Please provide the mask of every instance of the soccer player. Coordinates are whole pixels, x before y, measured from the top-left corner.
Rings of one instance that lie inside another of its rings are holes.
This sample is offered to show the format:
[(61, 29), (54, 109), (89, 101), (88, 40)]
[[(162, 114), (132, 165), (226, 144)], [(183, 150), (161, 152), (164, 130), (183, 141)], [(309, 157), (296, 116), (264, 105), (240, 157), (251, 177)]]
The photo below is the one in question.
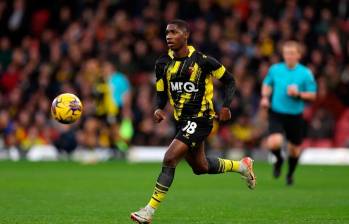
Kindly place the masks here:
[(228, 172), (236, 172), (241, 174), (246, 180), (247, 184), (250, 189), (254, 189), (256, 184), (256, 180), (253, 170), (253, 159), (246, 157), (239, 161), (230, 160), (219, 158), (207, 158), (204, 149), (204, 142), (206, 138), (211, 132), (213, 120), (216, 116), (213, 105), (213, 82), (212, 77), (218, 79), (223, 83), (225, 94), (223, 106), (219, 114), (220, 121), (228, 121), (231, 117), (229, 106), (233, 97), (235, 89), (235, 82), (231, 74), (217, 60), (198, 51), (192, 46), (188, 46), (189, 30), (188, 24), (182, 20), (174, 20), (167, 24), (166, 33), (166, 39), (169, 49), (168, 53), (157, 60), (155, 66), (157, 98), (157, 108), (154, 113), (155, 121), (158, 123), (167, 118), (163, 110), (166, 105), (168, 100), (174, 108), (174, 117), (176, 121), (176, 136), (168, 148), (163, 160), (162, 169), (156, 183), (154, 192), (146, 206), (138, 211), (131, 214), (131, 219), (139, 223), (150, 223), (154, 213), (164, 199), (173, 181), (177, 164), (184, 158), (188, 163), (196, 175), (205, 174), (218, 174)]
[(263, 82), (262, 93), (261, 106), (265, 108), (269, 108), (269, 136), (267, 140), (267, 146), (276, 157), (276, 162), (273, 167), (273, 174), (276, 179), (281, 175), (281, 168), (284, 161), (280, 151), (283, 141), (283, 134), (288, 142), (288, 172), (286, 178), (287, 185), (292, 185), (294, 181), (293, 175), (297, 165), (301, 150), (300, 146), (302, 142), (304, 133), (304, 122), (302, 118), (302, 114), (304, 110), (305, 102), (315, 100), (316, 96), (316, 84), (312, 72), (306, 67), (299, 63), (301, 56), (301, 47), (296, 41), (286, 41), (282, 47), (282, 54), (284, 62), (275, 64), (271, 66)]

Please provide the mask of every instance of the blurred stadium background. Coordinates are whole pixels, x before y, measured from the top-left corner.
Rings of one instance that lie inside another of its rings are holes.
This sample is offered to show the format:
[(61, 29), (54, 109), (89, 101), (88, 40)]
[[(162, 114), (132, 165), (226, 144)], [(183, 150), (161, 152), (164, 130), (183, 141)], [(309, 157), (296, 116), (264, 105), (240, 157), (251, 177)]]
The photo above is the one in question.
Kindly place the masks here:
[[(309, 106), (304, 116), (307, 122), (307, 132), (304, 147), (326, 148), (349, 147), (349, 35), (349, 3), (344, 0), (295, 1), (199, 0), (174, 1), (142, 0), (134, 1), (112, 0), (95, 1), (91, 0), (60, 1), (21, 0), (7, 1), (1, 0), (0, 6), (0, 157), (16, 159), (29, 157), (39, 159), (43, 157), (29, 151), (45, 149), (47, 158), (56, 158), (56, 148), (60, 153), (60, 159), (72, 154), (77, 158), (85, 157), (84, 152), (98, 152), (97, 161), (112, 157), (121, 158), (134, 146), (167, 146), (173, 137), (174, 129), (170, 119), (157, 126), (152, 121), (154, 94), (154, 63), (157, 57), (165, 52), (164, 33), (166, 22), (175, 18), (182, 18), (189, 22), (192, 30), (191, 43), (202, 51), (217, 58), (234, 74), (239, 92), (231, 105), (233, 117), (231, 122), (217, 126), (209, 140), (209, 149), (228, 154), (229, 149), (248, 154), (263, 151), (263, 141), (266, 134), (266, 114), (259, 110), (259, 103), (261, 82), (271, 64), (280, 61), (279, 46), (284, 40), (293, 39), (300, 41), (304, 46), (303, 63), (312, 69), (318, 84), (318, 99)], [(66, 126), (53, 121), (50, 115), (50, 105), (53, 98), (61, 92), (72, 92), (80, 97), (84, 105), (83, 117), (77, 124)], [(220, 90), (217, 82), (215, 106), (219, 109), (221, 103)]]
[[(177, 18), (188, 20), (192, 29), (191, 43), (198, 49), (217, 58), (233, 73), (237, 82), (238, 92), (231, 106), (233, 120), (223, 124), (215, 124), (214, 132), (208, 139), (208, 153), (239, 159), (244, 154), (251, 155), (257, 160), (256, 167), (258, 186), (254, 192), (248, 191), (236, 175), (229, 177), (223, 175), (199, 177), (193, 175), (189, 167), (181, 164), (177, 169), (174, 186), (155, 218), (153, 223), (198, 223), (202, 224), (223, 223), (315, 223), (349, 223), (348, 168), (343, 166), (299, 166), (294, 187), (285, 189), (283, 181), (274, 181), (271, 176), (271, 166), (264, 161), (271, 159), (265, 149), (267, 115), (259, 109), (260, 87), (270, 65), (280, 60), (280, 45), (284, 40), (295, 39), (304, 45), (303, 63), (312, 69), (318, 84), (318, 96), (316, 102), (308, 106), (304, 116), (308, 124), (301, 164), (349, 164), (349, 2), (345, 0), (185, 0), (179, 1), (139, 0), (0, 0), (0, 161), (0, 191), (0, 223), (42, 224), (47, 223), (129, 223), (129, 213), (142, 206), (149, 198), (160, 163), (129, 163), (129, 161), (160, 161), (174, 134), (173, 120), (169, 119), (159, 125), (152, 123), (155, 77), (153, 69), (156, 58), (165, 52), (164, 31), (167, 21)], [(73, 125), (62, 125), (51, 119), (50, 108), (53, 98), (62, 92), (70, 92), (79, 96), (84, 106), (83, 117)], [(215, 107), (219, 109), (222, 103), (219, 83), (215, 83), (216, 91)], [(89, 164), (109, 160), (113, 161), (88, 166), (65, 160), (74, 160)], [(59, 160), (55, 162), (31, 163), (26, 160)]]

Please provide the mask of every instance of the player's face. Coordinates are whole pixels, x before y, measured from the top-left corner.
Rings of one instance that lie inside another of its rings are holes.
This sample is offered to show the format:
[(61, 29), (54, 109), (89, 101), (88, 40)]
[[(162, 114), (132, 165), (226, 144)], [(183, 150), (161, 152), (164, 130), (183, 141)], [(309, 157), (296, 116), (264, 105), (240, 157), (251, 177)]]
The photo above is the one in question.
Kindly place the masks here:
[(166, 30), (166, 40), (168, 47), (172, 50), (177, 50), (181, 48), (186, 44), (188, 36), (188, 33), (178, 27), (177, 25), (173, 24), (168, 24)]
[(299, 62), (301, 55), (299, 49), (295, 46), (284, 46), (282, 50), (283, 56), (284, 59), (286, 64), (290, 66), (293, 66)]

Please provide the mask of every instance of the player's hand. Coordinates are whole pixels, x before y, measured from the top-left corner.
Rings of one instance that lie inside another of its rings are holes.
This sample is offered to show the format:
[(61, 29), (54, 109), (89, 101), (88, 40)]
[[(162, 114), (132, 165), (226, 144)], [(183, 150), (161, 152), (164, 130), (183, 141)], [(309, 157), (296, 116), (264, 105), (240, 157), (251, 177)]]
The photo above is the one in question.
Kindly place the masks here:
[(289, 96), (295, 97), (299, 97), (299, 93), (297, 85), (289, 85), (287, 89), (287, 92)]
[(229, 108), (227, 107), (222, 107), (221, 111), (220, 109), (219, 117), (219, 121), (227, 121), (231, 119), (231, 113)]
[(155, 109), (154, 115), (154, 119), (156, 123), (160, 123), (162, 120), (166, 119), (166, 115), (164, 111), (161, 109), (157, 109), (156, 111)]
[(269, 98), (267, 97), (262, 97), (261, 101), (260, 102), (260, 106), (263, 108), (269, 108), (270, 106)]

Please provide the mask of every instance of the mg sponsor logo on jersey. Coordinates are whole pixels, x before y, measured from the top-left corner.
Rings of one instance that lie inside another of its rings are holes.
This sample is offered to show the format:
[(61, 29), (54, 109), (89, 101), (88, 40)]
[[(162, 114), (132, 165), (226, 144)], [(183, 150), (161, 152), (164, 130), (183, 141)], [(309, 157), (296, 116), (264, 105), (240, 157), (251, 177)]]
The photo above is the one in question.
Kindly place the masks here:
[(195, 85), (194, 83), (190, 82), (172, 82), (170, 83), (171, 85), (171, 90), (174, 91), (180, 92), (184, 91), (188, 93), (197, 92), (198, 92), (198, 90)]

